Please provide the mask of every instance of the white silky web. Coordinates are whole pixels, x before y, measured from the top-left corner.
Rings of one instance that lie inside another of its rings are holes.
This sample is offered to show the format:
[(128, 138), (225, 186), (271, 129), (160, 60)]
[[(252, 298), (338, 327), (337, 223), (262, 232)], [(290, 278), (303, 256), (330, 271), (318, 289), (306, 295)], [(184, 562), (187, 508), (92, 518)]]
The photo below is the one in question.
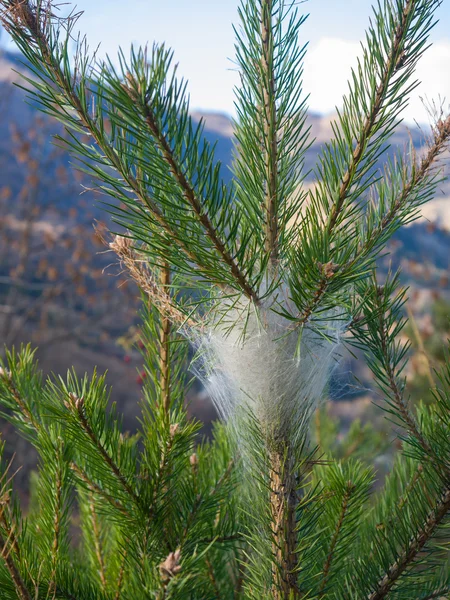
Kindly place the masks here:
[(197, 351), (193, 366), (194, 372), (202, 382), (221, 416), (232, 424), (239, 436), (239, 416), (248, 411), (257, 419), (263, 430), (294, 442), (296, 437), (301, 434), (311, 412), (319, 403), (331, 373), (337, 361), (341, 339), (348, 325), (348, 318), (344, 317), (342, 308), (331, 309), (320, 315), (320, 320), (302, 328), (279, 314), (280, 305), (269, 298), (257, 309), (246, 299), (242, 298), (229, 307), (224, 300), (224, 311), (227, 322), (217, 321), (202, 333), (191, 331), (189, 335)]

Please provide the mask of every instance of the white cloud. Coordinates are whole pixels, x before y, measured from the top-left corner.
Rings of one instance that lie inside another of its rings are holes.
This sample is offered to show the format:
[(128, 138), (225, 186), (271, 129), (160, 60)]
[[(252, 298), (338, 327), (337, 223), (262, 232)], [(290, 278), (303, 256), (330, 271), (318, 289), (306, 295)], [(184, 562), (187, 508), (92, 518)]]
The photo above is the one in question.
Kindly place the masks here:
[[(361, 54), (361, 47), (359, 43), (336, 38), (322, 38), (310, 48), (305, 61), (304, 90), (310, 92), (309, 106), (311, 110), (321, 113), (329, 113), (334, 111), (336, 105), (341, 106), (342, 97), (348, 90), (348, 82), (351, 67), (355, 67), (357, 56)], [(426, 98), (429, 102), (434, 101), (439, 102), (439, 98), (446, 99), (445, 105), (446, 109), (450, 103), (450, 42), (442, 40), (437, 42), (424, 54), (419, 63), (415, 77), (423, 83), (413, 92), (409, 105), (404, 112), (404, 117), (407, 122), (428, 122), (428, 116), (420, 97)]]

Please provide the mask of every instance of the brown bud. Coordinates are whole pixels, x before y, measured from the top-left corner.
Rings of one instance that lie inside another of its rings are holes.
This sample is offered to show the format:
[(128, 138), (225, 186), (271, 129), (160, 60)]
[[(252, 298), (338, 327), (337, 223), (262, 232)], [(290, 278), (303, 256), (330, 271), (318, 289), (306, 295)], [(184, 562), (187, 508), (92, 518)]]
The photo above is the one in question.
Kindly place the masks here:
[(198, 465), (198, 457), (196, 453), (193, 453), (190, 457), (190, 463), (193, 468), (196, 468)]
[(395, 70), (401, 69), (404, 65), (407, 59), (407, 55), (405, 51), (403, 51), (398, 58), (395, 68), (397, 69)]
[(161, 578), (164, 583), (167, 583), (181, 571), (180, 558), (181, 560), (181, 550), (177, 549), (175, 552), (171, 552), (164, 561), (160, 563), (159, 567)]
[(172, 440), (179, 431), (180, 427), (179, 423), (175, 423), (170, 425), (170, 438), (171, 436)]
[(4, 379), (5, 381), (10, 382), (12, 378), (12, 374), (10, 370), (5, 369), (2, 367), (0, 367), (0, 378)]
[(317, 261), (317, 265), (323, 276), (328, 279), (334, 276), (334, 275), (338, 270), (340, 267), (339, 265), (334, 263), (331, 261), (328, 262), (323, 264)]
[(84, 399), (79, 397), (75, 394), (71, 392), (69, 392), (69, 398), (71, 402), (71, 406), (77, 408), (75, 409), (79, 410), (83, 407), (84, 403)]

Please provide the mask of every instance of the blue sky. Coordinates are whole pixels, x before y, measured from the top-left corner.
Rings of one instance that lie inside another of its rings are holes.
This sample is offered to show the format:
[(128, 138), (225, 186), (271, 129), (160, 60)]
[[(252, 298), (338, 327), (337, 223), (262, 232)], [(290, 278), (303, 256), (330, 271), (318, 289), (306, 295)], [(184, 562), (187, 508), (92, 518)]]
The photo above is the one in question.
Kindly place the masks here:
[[(180, 72), (190, 81), (191, 107), (233, 113), (233, 86), (239, 82), (230, 59), (234, 55), (232, 23), (237, 21), (237, 0), (78, 0), (77, 7), (85, 12), (79, 24), (82, 32), (86, 33), (92, 48), (101, 42), (101, 54), (115, 55), (118, 45), (125, 49), (132, 44), (142, 45), (148, 42), (164, 41), (175, 50), (176, 59), (180, 66)], [(304, 41), (311, 42), (305, 64), (304, 87), (311, 94), (309, 103), (312, 110), (324, 113), (331, 112), (346, 90), (346, 81), (359, 49), (358, 41), (363, 38), (373, 2), (369, 0), (309, 0), (302, 8), (311, 15), (303, 27)], [(446, 1), (438, 10), (440, 22), (432, 33), (433, 48), (426, 54), (417, 75), (424, 83), (412, 98), (411, 106), (405, 113), (405, 118), (411, 122), (416, 117), (420, 122), (427, 119), (418, 96), (426, 94), (431, 99), (440, 93), (450, 101), (450, 2)], [(3, 35), (3, 44), (8, 42)]]

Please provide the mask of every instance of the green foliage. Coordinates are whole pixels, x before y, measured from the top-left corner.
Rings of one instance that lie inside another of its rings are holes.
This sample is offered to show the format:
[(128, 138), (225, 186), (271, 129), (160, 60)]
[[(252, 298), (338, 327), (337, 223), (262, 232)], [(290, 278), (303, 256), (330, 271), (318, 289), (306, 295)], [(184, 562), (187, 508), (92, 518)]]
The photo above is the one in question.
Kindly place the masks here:
[[(402, 340), (404, 295), (396, 274), (379, 283), (374, 264), (386, 243), (399, 226), (416, 218), (420, 205), (432, 197), (441, 176), (436, 165), (450, 138), (450, 117), (436, 121), (427, 153), (418, 161), (412, 151), (375, 170), (415, 82), (414, 70), (427, 45), (439, 0), (385, 0), (378, 2), (341, 111), (333, 125), (334, 139), (324, 147), (315, 170), (316, 188), (303, 190), (303, 155), (310, 142), (301, 79), (304, 50), (298, 43), (303, 19), (295, 4), (277, 0), (242, 0), (236, 50), (243, 83), (237, 93), (236, 147), (233, 182), (225, 187), (213, 151), (190, 118), (185, 83), (177, 79), (172, 53), (163, 47), (119, 54), (118, 61), (95, 62), (79, 41), (74, 65), (68, 52), (79, 14), (60, 19), (51, 4), (40, 0), (0, 0), (2, 21), (30, 63), (29, 92), (43, 110), (64, 123), (69, 137), (61, 140), (111, 198), (109, 209), (128, 232), (110, 245), (142, 290), (145, 382), (138, 433), (127, 435), (101, 375), (41, 378), (31, 349), (9, 352), (0, 372), (0, 402), (4, 416), (36, 447), (41, 461), (33, 480), (32, 508), (26, 516), (13, 498), (7, 465), (2, 465), (0, 505), (0, 586), (5, 599), (129, 600), (304, 599), (366, 600), (439, 598), (449, 596), (450, 432), (450, 361), (445, 362), (429, 403), (410, 409), (404, 372), (410, 344)], [(364, 353), (380, 392), (379, 404), (400, 431), (401, 446), (385, 482), (375, 468), (380, 452), (388, 452), (385, 436), (372, 426), (354, 422), (346, 436), (338, 436), (338, 424), (319, 411), (314, 436), (309, 435), (309, 418), (329, 376), (328, 363), (345, 330)], [(211, 441), (199, 441), (200, 424), (188, 418), (184, 407), (189, 351), (187, 338), (210, 340), (230, 345), (232, 357), (214, 363), (208, 377), (223, 384), (217, 404), (244, 396), (229, 424), (217, 424)], [(251, 381), (267, 376), (268, 388), (252, 398)], [(275, 372), (284, 362), (298, 374), (298, 381)], [(235, 326), (238, 332), (234, 345), (229, 340)]]

